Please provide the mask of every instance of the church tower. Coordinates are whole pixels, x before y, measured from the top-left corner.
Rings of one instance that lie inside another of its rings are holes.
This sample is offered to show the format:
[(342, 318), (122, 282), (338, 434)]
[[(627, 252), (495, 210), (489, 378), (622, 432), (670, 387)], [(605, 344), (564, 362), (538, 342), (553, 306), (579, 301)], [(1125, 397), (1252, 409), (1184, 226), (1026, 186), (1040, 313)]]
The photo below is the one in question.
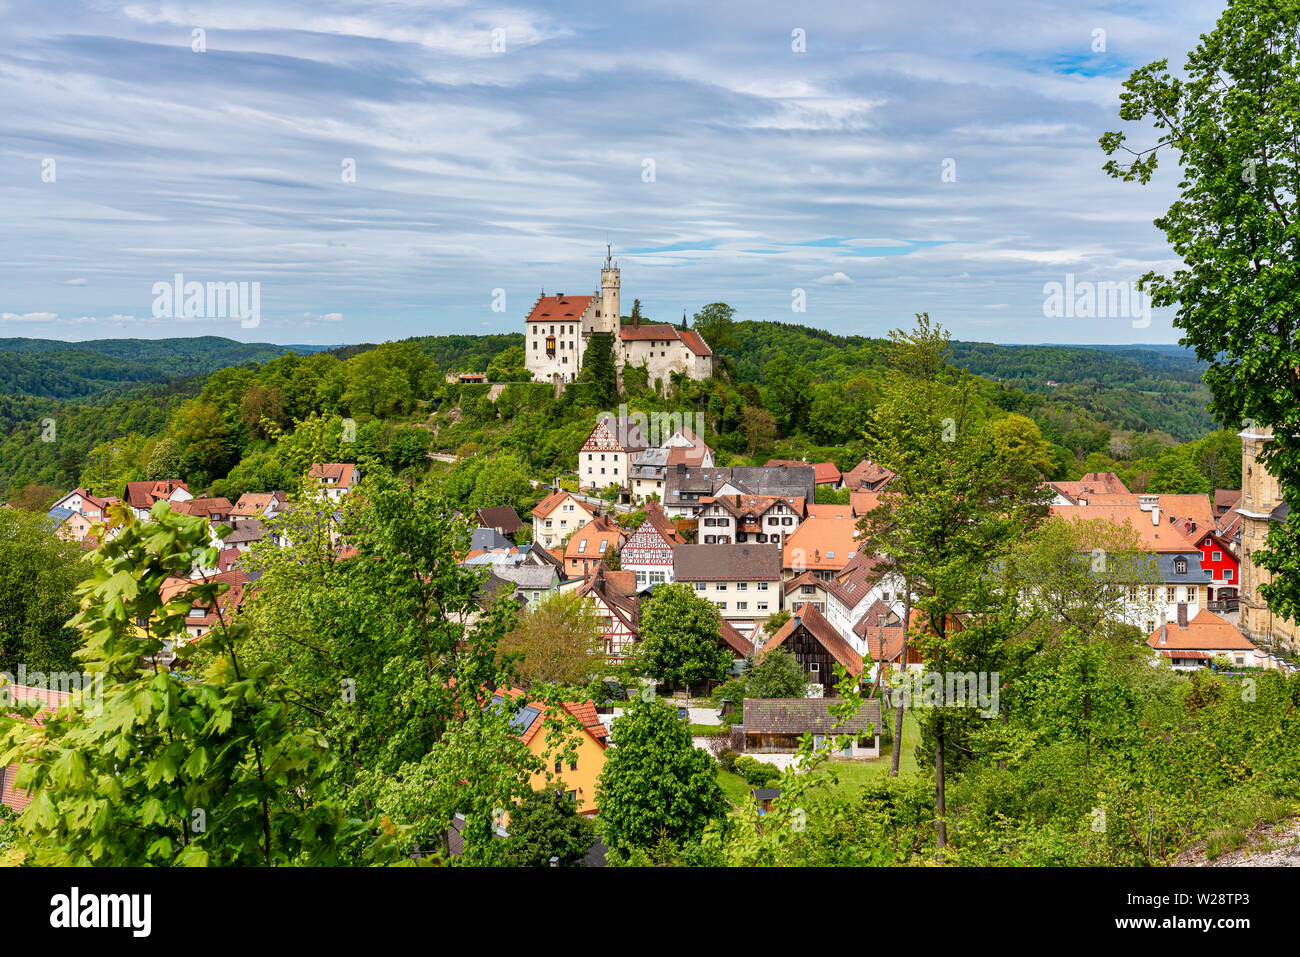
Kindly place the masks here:
[(601, 286), (600, 317), (596, 324), (596, 331), (617, 333), (621, 322), (620, 285), (620, 272), (616, 261), (613, 261), (611, 248), (607, 243), (607, 257), (601, 271)]

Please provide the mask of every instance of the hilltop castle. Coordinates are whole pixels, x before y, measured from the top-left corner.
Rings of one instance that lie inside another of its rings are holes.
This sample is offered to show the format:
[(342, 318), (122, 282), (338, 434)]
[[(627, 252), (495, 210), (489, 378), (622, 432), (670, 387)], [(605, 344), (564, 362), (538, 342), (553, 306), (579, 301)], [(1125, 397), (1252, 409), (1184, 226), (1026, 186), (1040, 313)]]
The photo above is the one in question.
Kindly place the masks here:
[(599, 333), (612, 333), (616, 367), (621, 376), (624, 366), (646, 367), (649, 382), (668, 381), (672, 372), (682, 373), (696, 380), (708, 378), (714, 370), (714, 355), (698, 331), (681, 329), (669, 324), (622, 323), (620, 300), (620, 271), (607, 246), (607, 257), (601, 271), (600, 291), (588, 296), (540, 295), (525, 320), (526, 352), (525, 366), (535, 379), (564, 385), (576, 380), (592, 335)]

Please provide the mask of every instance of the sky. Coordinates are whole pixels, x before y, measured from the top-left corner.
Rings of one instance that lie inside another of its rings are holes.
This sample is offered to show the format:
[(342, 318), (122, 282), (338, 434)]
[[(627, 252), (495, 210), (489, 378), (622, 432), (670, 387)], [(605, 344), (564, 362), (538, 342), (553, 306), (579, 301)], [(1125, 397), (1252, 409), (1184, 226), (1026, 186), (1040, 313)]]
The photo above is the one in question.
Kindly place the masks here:
[[(734, 305), (737, 318), (792, 322), (842, 333), (881, 336), (925, 310), (958, 339), (1011, 343), (1173, 343), (1172, 310), (1105, 309), (1102, 317), (1048, 302), (1052, 282), (1072, 291), (1176, 268), (1177, 261), (1154, 221), (1176, 196), (1177, 168), (1169, 161), (1147, 187), (1109, 179), (1097, 140), (1105, 130), (1126, 129), (1135, 144), (1154, 140), (1117, 118), (1121, 84), (1132, 69), (1166, 56), (1176, 69), (1221, 11), (1222, 0), (1114, 3), (995, 0), (891, 3), (681, 2), (518, 5), (393, 1), (0, 2), (0, 335), (65, 339), (218, 335), (245, 341), (334, 344), (428, 335), (517, 332), (539, 293), (593, 294), (608, 242), (620, 264), (624, 314), (638, 297), (649, 320), (677, 321), (715, 300)], [(244, 319), (206, 299), (206, 284), (244, 284)], [(185, 310), (189, 282), (205, 290)]]

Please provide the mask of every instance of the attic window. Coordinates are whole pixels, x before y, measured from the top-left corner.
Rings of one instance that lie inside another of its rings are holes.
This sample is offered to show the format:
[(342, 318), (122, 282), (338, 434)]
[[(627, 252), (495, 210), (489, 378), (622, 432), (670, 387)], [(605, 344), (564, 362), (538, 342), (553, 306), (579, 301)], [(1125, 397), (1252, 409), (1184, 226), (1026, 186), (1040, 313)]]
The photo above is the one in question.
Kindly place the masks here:
[(1185, 574), (1187, 570), (1187, 563), (1185, 559), (1177, 559), (1175, 562), (1175, 569), (1178, 574)]
[(578, 552), (581, 553), (585, 552), (587, 544), (587, 539), (580, 540)]

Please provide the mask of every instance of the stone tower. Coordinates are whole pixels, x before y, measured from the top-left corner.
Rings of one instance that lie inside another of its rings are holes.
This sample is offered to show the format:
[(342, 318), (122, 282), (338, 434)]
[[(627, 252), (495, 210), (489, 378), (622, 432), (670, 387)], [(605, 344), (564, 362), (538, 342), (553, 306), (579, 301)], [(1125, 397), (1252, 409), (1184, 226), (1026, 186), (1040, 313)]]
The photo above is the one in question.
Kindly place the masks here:
[(1271, 572), (1256, 565), (1252, 555), (1256, 549), (1264, 547), (1270, 525), (1283, 519), (1285, 515), (1278, 481), (1258, 460), (1259, 454), (1272, 438), (1272, 428), (1253, 427), (1242, 430), (1242, 497), (1237, 510), (1242, 517), (1241, 560), (1241, 597), (1239, 627), (1250, 640), (1268, 645), (1278, 642), (1295, 647), (1298, 637), (1296, 623), (1274, 615), (1258, 591), (1258, 586), (1271, 580)]
[(617, 262), (611, 259), (611, 249), (607, 244), (607, 257), (601, 271), (600, 315), (595, 327), (595, 331), (617, 333), (621, 322), (620, 285), (620, 274)]

